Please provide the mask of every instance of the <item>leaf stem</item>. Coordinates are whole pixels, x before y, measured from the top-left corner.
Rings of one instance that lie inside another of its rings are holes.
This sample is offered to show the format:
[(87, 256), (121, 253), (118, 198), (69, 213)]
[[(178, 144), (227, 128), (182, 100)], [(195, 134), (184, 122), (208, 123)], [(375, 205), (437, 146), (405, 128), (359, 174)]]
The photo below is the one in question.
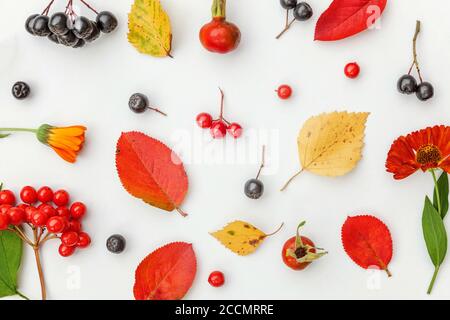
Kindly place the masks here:
[(434, 169), (430, 169), (433, 179), (435, 187), (435, 191), (438, 205), (438, 212), (441, 217), (442, 217), (442, 211), (440, 197), (439, 188), (436, 175)]
[(283, 227), (284, 226), (284, 222), (283, 222), (276, 231), (273, 232), (269, 234), (266, 234), (266, 237), (272, 236), (279, 232)]
[(177, 212), (183, 217), (187, 217), (189, 215), (185, 212), (180, 208), (176, 208)]
[(304, 171), (303, 167), (302, 169), (289, 179), (285, 184), (280, 190), (280, 191), (284, 191), (295, 178), (301, 174)]
[(16, 290), (16, 295), (17, 295), (24, 299), (25, 300), (30, 300), (27, 296), (20, 292), (21, 291)]
[(433, 276), (429, 285), (427, 292), (427, 294), (431, 294), (433, 287), (439, 271), (440, 267), (440, 265), (439, 265), (435, 267), (435, 272), (434, 270)]
[(388, 277), (392, 277), (392, 274), (388, 268), (386, 268), (383, 270), (387, 273)]

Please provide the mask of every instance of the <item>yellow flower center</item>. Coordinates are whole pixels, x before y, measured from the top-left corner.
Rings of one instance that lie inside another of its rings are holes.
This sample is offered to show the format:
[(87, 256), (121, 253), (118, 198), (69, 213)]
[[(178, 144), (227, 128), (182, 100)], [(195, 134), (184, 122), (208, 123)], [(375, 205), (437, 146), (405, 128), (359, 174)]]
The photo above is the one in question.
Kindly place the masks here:
[(423, 165), (428, 164), (438, 163), (442, 158), (441, 152), (440, 151), (436, 146), (432, 145), (425, 145), (421, 147), (420, 147), (416, 154), (416, 161), (421, 164)]

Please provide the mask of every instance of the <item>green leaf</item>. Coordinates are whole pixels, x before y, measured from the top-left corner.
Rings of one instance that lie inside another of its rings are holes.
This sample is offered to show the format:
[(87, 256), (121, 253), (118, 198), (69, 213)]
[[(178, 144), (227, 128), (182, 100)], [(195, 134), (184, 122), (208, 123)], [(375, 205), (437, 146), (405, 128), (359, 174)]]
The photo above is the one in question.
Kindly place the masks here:
[(0, 139), (5, 138), (11, 135), (9, 134), (0, 134)]
[(422, 222), (423, 232), (428, 252), (431, 259), (435, 267), (437, 267), (441, 265), (445, 257), (447, 250), (447, 237), (445, 227), (441, 217), (436, 209), (433, 205), (428, 197), (426, 197), (423, 211)]
[[(438, 187), (439, 191), (439, 195), (441, 210), (441, 215), (442, 219), (445, 217), (448, 211), (449, 207), (449, 185), (448, 176), (447, 172), (444, 171), (439, 178), (437, 182)], [(435, 208), (437, 209), (439, 208), (438, 203), (437, 195), (435, 189), (433, 197), (433, 203)]]
[(0, 231), (0, 297), (10, 296), (18, 294), (17, 287), (17, 276), (18, 270), (20, 266), (22, 255), (22, 240), (15, 234), (11, 232), (7, 231)]

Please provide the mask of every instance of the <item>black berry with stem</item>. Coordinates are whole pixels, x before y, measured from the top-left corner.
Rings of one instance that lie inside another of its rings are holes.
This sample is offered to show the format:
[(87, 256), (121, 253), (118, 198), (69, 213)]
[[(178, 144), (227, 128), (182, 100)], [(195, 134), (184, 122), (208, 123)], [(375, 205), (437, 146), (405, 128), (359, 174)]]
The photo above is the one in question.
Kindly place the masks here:
[(116, 234), (111, 236), (107, 239), (106, 246), (108, 250), (109, 251), (116, 254), (122, 253), (125, 249), (126, 245), (126, 241), (124, 237), (121, 235)]
[(57, 12), (50, 17), (48, 26), (51, 32), (56, 35), (63, 35), (69, 32), (69, 29), (67, 25), (68, 23), (68, 17), (65, 13), (61, 12)]
[(434, 89), (432, 85), (428, 82), (422, 82), (422, 83), (418, 85), (416, 93), (417, 98), (421, 101), (425, 101), (428, 100), (434, 96)]
[(256, 177), (256, 178), (248, 180), (245, 184), (244, 189), (245, 194), (248, 198), (253, 199), (258, 199), (263, 195), (264, 191), (264, 186), (263, 182), (259, 179), (261, 172), (265, 164), (265, 146), (263, 146), (262, 157), (262, 161)]
[(313, 11), (311, 7), (308, 3), (304, 2), (300, 2), (294, 9), (293, 12), (294, 18), (299, 21), (305, 21), (309, 19), (313, 16)]
[(17, 99), (22, 100), (28, 97), (31, 91), (29, 85), (24, 82), (20, 81), (15, 83), (12, 88), (12, 92), (13, 96)]
[(280, 0), (280, 2), (281, 6), (285, 9), (294, 9), (296, 6), (298, 1), (296, 0)]
[(49, 17), (44, 15), (40, 15), (36, 17), (35, 17), (33, 22), (32, 29), (31, 29), (34, 34), (38, 36), (45, 37), (51, 34), (51, 32), (48, 26), (49, 18)]
[[(407, 74), (402, 76), (398, 81), (397, 84), (398, 91), (404, 94), (409, 94), (416, 93), (417, 98), (421, 101), (425, 101), (428, 100), (434, 96), (434, 89), (432, 85), (428, 82), (424, 82), (419, 65), (417, 51), (417, 39), (419, 34), (421, 30), (421, 22), (417, 20), (416, 25), (415, 33), (413, 39), (413, 61)], [(420, 81), (418, 85), (415, 78), (411, 74), (414, 68), (415, 67), (418, 76)]]
[(39, 14), (33, 14), (28, 17), (25, 23), (25, 27), (28, 33), (32, 34), (30, 35), (35, 35), (33, 30), (33, 26), (35, 18), (39, 16)]
[(98, 13), (96, 20), (98, 26), (101, 32), (106, 33), (110, 33), (115, 30), (118, 24), (117, 18), (110, 12), (106, 11), (105, 11)]
[(149, 103), (147, 96), (141, 93), (135, 93), (130, 97), (129, 102), (129, 107), (133, 112), (138, 113), (142, 113), (149, 109), (157, 112), (165, 116), (167, 116), (167, 114), (163, 112), (156, 108), (150, 106)]
[(77, 38), (84, 39), (90, 36), (93, 30), (93, 27), (91, 22), (88, 18), (81, 16), (80, 16), (75, 19), (73, 26), (73, 32)]
[(408, 95), (416, 92), (417, 90), (417, 82), (415, 78), (411, 75), (408, 74), (404, 75), (398, 80), (397, 84), (397, 88), (400, 93), (404, 94), (408, 94)]

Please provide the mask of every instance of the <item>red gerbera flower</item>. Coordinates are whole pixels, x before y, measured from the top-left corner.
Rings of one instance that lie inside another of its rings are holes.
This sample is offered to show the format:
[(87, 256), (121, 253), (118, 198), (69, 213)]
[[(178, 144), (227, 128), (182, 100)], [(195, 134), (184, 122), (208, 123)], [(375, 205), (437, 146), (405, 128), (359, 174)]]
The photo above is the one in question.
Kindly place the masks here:
[(411, 133), (406, 136), (402, 136), (395, 140), (390, 149), (386, 162), (387, 171), (393, 173), (395, 179), (403, 179), (420, 169), (425, 172), (427, 170), (439, 168), (450, 174), (450, 127), (441, 125), (427, 128), (422, 130)]

